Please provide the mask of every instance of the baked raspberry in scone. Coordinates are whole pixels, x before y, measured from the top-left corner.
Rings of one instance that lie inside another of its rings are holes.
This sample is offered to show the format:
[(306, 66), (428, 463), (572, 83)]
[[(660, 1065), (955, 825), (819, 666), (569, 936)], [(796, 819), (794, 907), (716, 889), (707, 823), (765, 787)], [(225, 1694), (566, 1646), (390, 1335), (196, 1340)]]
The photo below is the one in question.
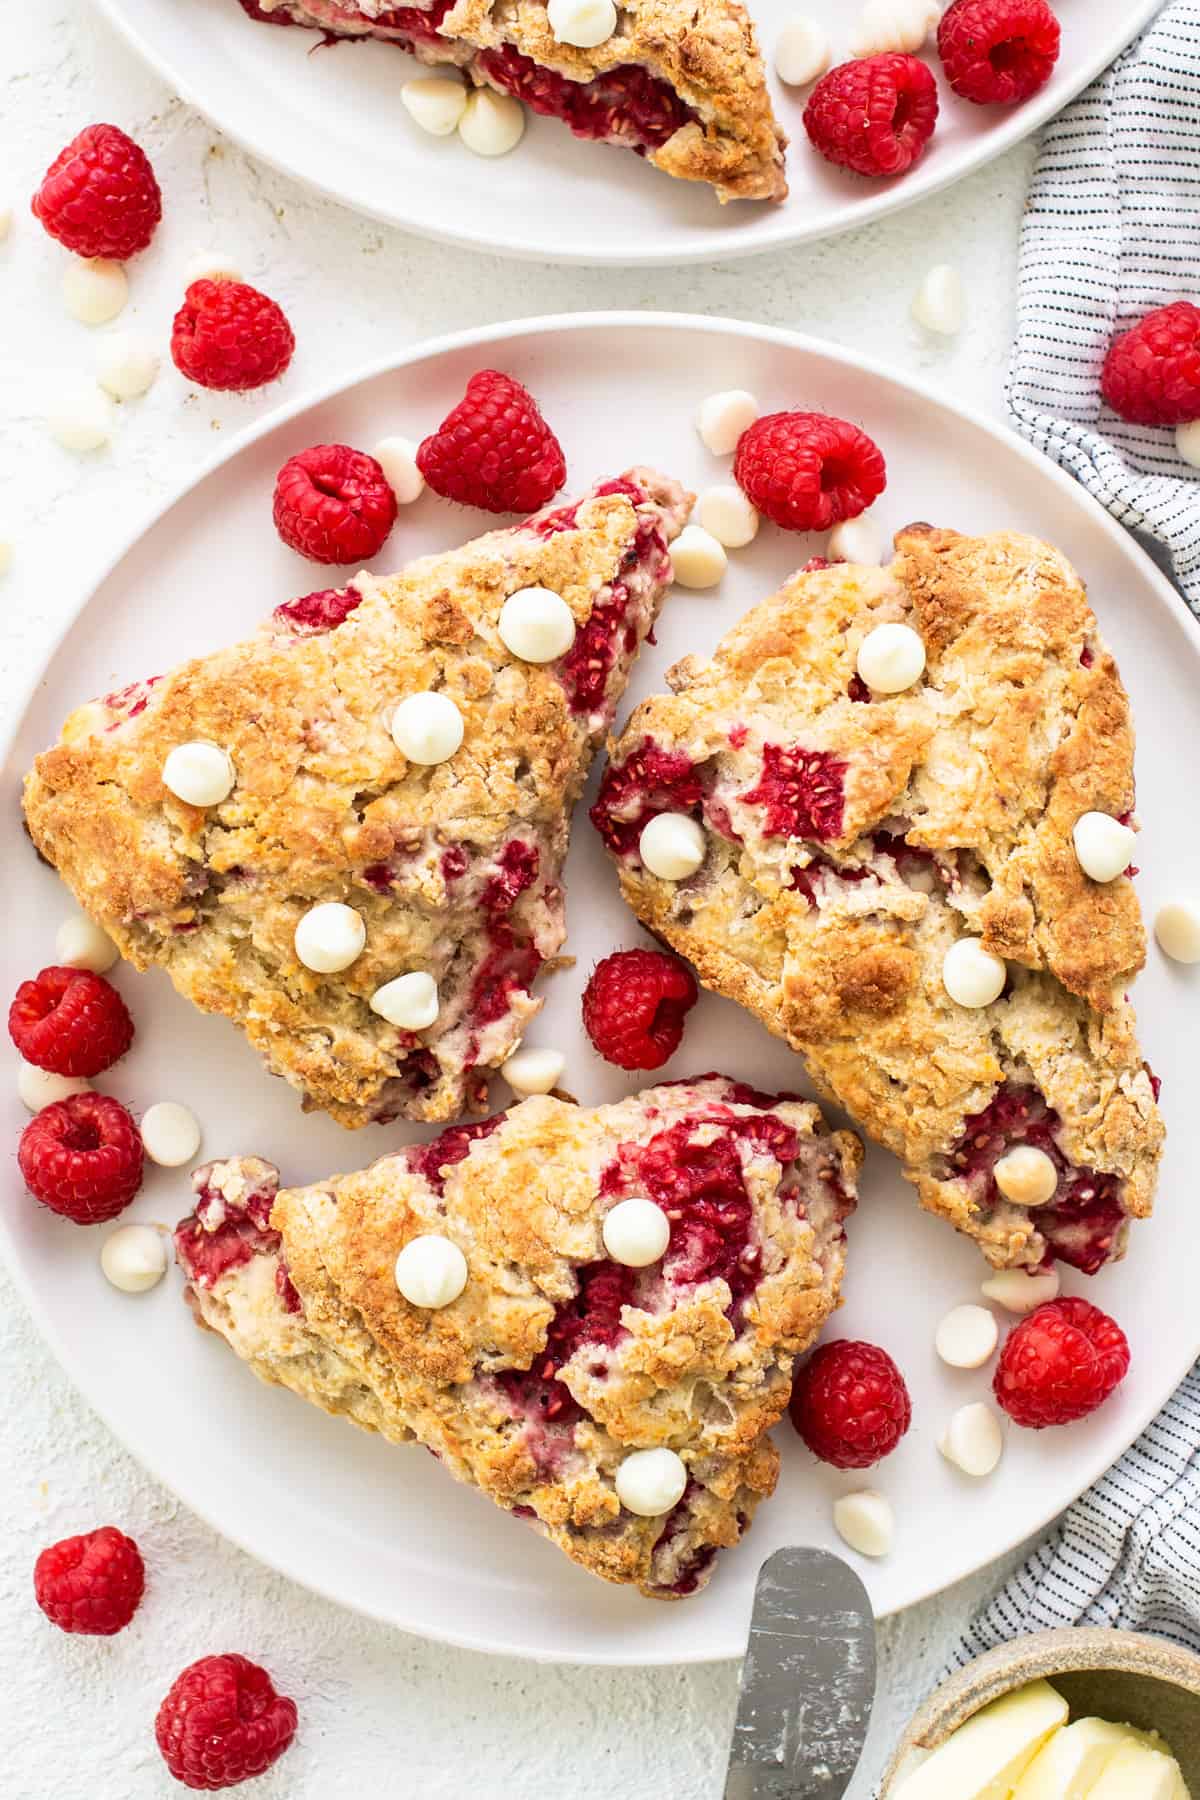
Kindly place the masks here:
[(389, 7), (372, 0), (241, 0), (244, 11), (265, 22), (317, 28), (329, 39), (373, 37), (393, 42), (426, 64), (456, 63), (476, 87), (487, 86), (522, 100), (533, 112), (562, 120), (576, 137), (627, 147), (673, 177), (711, 184), (720, 199), (782, 200), (788, 191), (783, 167), (786, 139), (774, 118), (753, 24), (740, 0), (632, 0), (619, 6), (617, 31), (603, 43), (585, 50), (557, 40), (551, 29), (545, 0), (435, 0), (428, 6)]
[[(917, 524), (900, 533), (890, 568), (838, 565), (798, 574), (729, 633), (708, 664), (689, 657), (670, 674), (673, 694), (646, 700), (614, 746), (592, 816), (619, 868), (622, 891), (644, 924), (693, 963), (706, 985), (744, 1005), (804, 1055), (818, 1086), (901, 1159), (924, 1205), (973, 1236), (993, 1265), (1035, 1267), (1059, 1259), (1089, 1273), (1124, 1251), (1129, 1220), (1148, 1216), (1163, 1136), (1153, 1077), (1141, 1057), (1126, 987), (1143, 960), (1143, 928), (1132, 884), (1123, 874), (1103, 884), (1083, 873), (1073, 845), (1073, 825), (1088, 810), (1122, 818), (1134, 807), (1133, 736), (1127, 698), (1075, 571), (1052, 546), (1009, 532), (973, 538)], [(907, 625), (923, 642), (926, 670), (899, 694), (871, 690), (857, 669), (859, 645), (883, 621)], [(703, 824), (704, 860), (688, 879), (662, 880), (646, 869), (639, 840), (648, 819), (677, 811)], [(957, 1004), (942, 982), (947, 950), (964, 937), (983, 949), (1000, 992), (989, 1003)]]
[[(257, 1158), (234, 1159), (196, 1172), (196, 1211), (176, 1229), (177, 1252), (198, 1321), (220, 1333), (257, 1374), (396, 1442), (421, 1442), (455, 1475), (529, 1523), (592, 1573), (665, 1599), (693, 1593), (707, 1581), (718, 1548), (735, 1543), (776, 1481), (778, 1454), (766, 1434), (787, 1407), (794, 1358), (810, 1344), (837, 1303), (862, 1146), (850, 1132), (828, 1132), (814, 1104), (762, 1095), (716, 1075), (659, 1087), (590, 1111), (547, 1096), (382, 1159), (366, 1170), (276, 1194), (276, 1170)], [(465, 1286), (441, 1307), (417, 1306), (398, 1292), (395, 1259), (415, 1238), (446, 1238), (465, 1258)], [(617, 1204), (636, 1195), (662, 1209), (670, 1226), (665, 1252), (643, 1267), (611, 1259), (603, 1231)], [(631, 1511), (618, 1495), (618, 1471), (634, 1451), (672, 1451), (679, 1496), (652, 1515)]]
[[(162, 964), (186, 997), (239, 1023), (271, 1069), (348, 1127), (397, 1117), (443, 1121), (486, 1102), (486, 1075), (510, 1054), (541, 1003), (530, 994), (537, 971), (560, 950), (565, 930), (561, 873), (572, 806), (672, 574), (668, 546), (686, 519), (692, 499), (670, 478), (638, 468), (557, 509), (382, 578), (360, 573), (348, 588), (318, 592), (279, 607), (255, 637), (78, 709), (26, 781), (25, 813), (34, 843), (136, 967)], [(523, 662), (505, 646), (497, 622), (506, 598), (527, 587), (552, 589), (575, 619), (574, 643), (554, 661)], [(463, 723), (461, 748), (436, 765), (407, 760), (389, 729), (394, 709), (407, 695), (432, 690), (453, 700)], [(232, 786), (224, 799), (203, 807), (182, 801), (164, 783), (164, 765), (173, 748), (201, 743), (229, 757)], [(366, 939), (350, 966), (319, 974), (297, 954), (296, 927), (327, 902)], [(389, 1022), (383, 988), (410, 973), (433, 981), (437, 1015), (420, 1029)]]

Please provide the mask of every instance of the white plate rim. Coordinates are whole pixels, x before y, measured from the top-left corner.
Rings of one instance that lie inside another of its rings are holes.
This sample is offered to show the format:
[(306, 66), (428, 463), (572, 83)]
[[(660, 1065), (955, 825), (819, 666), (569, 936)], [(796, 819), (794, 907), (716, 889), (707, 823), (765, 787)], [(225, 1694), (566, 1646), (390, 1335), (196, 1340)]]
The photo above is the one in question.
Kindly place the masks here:
[[(0, 769), (8, 764), (20, 726), (46, 669), (91, 601), (142, 537), (215, 471), (290, 420), (363, 383), (383, 378), (410, 365), (519, 336), (559, 334), (604, 329), (719, 333), (834, 360), (855, 373), (894, 384), (930, 406), (951, 411), (1036, 470), (1137, 561), (1200, 655), (1200, 623), (1142, 547), (1079, 483), (1001, 423), (870, 356), (806, 334), (732, 318), (687, 312), (598, 311), (526, 317), (430, 338), (370, 363), (274, 410), (236, 436), (147, 511), (97, 573), (46, 648), (37, 671), (21, 687), (0, 740)], [(271, 1555), (182, 1494), (158, 1458), (130, 1445), (104, 1403), (102, 1378), (80, 1375), (33, 1283), (28, 1280), (0, 1230), (0, 1257), (39, 1330), (67, 1377), (116, 1438), (148, 1472), (208, 1526), (257, 1561), (321, 1597), (396, 1630), (460, 1649), (561, 1666), (651, 1667), (727, 1662), (743, 1654), (702, 1649), (665, 1652), (573, 1654), (567, 1657), (450, 1625), (398, 1624), (395, 1610), (352, 1602), (288, 1554)], [(1196, 1341), (1160, 1398), (1127, 1419), (1118, 1448), (1080, 1461), (1075, 1499), (1104, 1474), (1153, 1420), (1200, 1355), (1200, 1323)], [(920, 1604), (1038, 1536), (1065, 1508), (1052, 1506), (1033, 1525), (993, 1548), (985, 1562), (942, 1581), (935, 1576), (908, 1600), (877, 1615), (881, 1619)]]
[(936, 195), (991, 162), (1038, 129), (1073, 100), (1129, 46), (1159, 11), (1165, 0), (1135, 0), (1128, 14), (1080, 66), (1062, 98), (1044, 91), (1010, 112), (961, 164), (934, 175), (918, 173), (913, 181), (888, 184), (863, 201), (847, 202), (821, 223), (788, 223), (780, 212), (749, 242), (734, 231), (691, 245), (638, 246), (589, 252), (555, 248), (544, 243), (435, 226), (380, 207), (359, 202), (307, 171), (302, 171), (258, 136), (231, 125), (218, 99), (212, 104), (193, 90), (185, 74), (145, 38), (125, 14), (122, 0), (93, 0), (96, 7), (127, 44), (178, 95), (236, 143), (280, 173), (356, 213), (440, 243), (558, 266), (613, 267), (650, 267), (741, 260), (800, 244), (833, 238)]

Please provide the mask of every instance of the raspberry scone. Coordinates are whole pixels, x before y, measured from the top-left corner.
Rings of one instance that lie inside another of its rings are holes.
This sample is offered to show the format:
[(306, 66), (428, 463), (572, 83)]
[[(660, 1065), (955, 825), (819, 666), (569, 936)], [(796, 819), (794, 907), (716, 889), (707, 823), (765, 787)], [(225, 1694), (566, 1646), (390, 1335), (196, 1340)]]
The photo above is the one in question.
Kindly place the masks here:
[(583, 49), (556, 39), (544, 0), (434, 0), (430, 6), (389, 7), (372, 0), (238, 0), (246, 12), (264, 22), (317, 28), (329, 39), (374, 37), (395, 43), (425, 64), (456, 64), (476, 87), (486, 86), (523, 101), (534, 113), (561, 119), (576, 137), (627, 147), (673, 177), (711, 184), (720, 200), (782, 200), (788, 191), (783, 167), (786, 139), (774, 118), (753, 23), (740, 0), (634, 0), (619, 7), (615, 33), (596, 46)]
[[(705, 984), (744, 1005), (805, 1056), (818, 1086), (901, 1159), (925, 1206), (975, 1238), (993, 1265), (1035, 1268), (1059, 1258), (1089, 1273), (1124, 1251), (1129, 1220), (1148, 1216), (1164, 1131), (1125, 989), (1144, 958), (1143, 926), (1131, 881), (1122, 873), (1102, 883), (1083, 872), (1072, 837), (1081, 814), (1100, 812), (1110, 832), (1135, 804), (1129, 702), (1074, 570), (1051, 546), (1007, 531), (976, 538), (917, 524), (900, 533), (890, 568), (838, 565), (796, 575), (726, 636), (709, 664), (690, 657), (670, 672), (671, 695), (646, 700), (614, 746), (592, 816), (618, 866), (623, 893), (646, 926), (693, 962)], [(686, 815), (667, 827), (668, 845), (696, 843), (689, 874), (663, 864), (663, 825), (643, 841), (647, 822), (667, 813)], [(868, 687), (866, 672), (890, 641), (892, 667)], [(910, 666), (894, 679), (897, 643)]]
[(222, 1335), (259, 1375), (396, 1442), (421, 1442), (459, 1479), (475, 1485), (595, 1574), (665, 1599), (692, 1593), (706, 1581), (718, 1548), (735, 1543), (777, 1478), (778, 1454), (765, 1434), (787, 1407), (794, 1358), (811, 1343), (837, 1302), (862, 1146), (849, 1132), (829, 1132), (814, 1104), (759, 1094), (716, 1075), (663, 1086), (591, 1111), (545, 1096), (382, 1159), (364, 1171), (277, 1193), (275, 1168), (253, 1157), (212, 1164), (195, 1173), (196, 1207), (175, 1234), (196, 1318)]
[[(692, 500), (674, 480), (640, 468), (597, 487), (581, 500), (380, 579), (364, 572), (347, 588), (314, 593), (279, 607), (255, 637), (78, 709), (27, 779), (24, 809), (34, 843), (135, 966), (164, 965), (181, 994), (238, 1022), (272, 1069), (347, 1127), (399, 1117), (442, 1121), (486, 1102), (486, 1075), (511, 1053), (540, 1004), (529, 991), (541, 966), (559, 952), (565, 932), (561, 873), (572, 806), (672, 574), (668, 546), (686, 519)], [(536, 588), (558, 634), (551, 661), (522, 660), (507, 647), (506, 601)], [(449, 718), (461, 743), (412, 744), (400, 703), (416, 694), (438, 737)]]

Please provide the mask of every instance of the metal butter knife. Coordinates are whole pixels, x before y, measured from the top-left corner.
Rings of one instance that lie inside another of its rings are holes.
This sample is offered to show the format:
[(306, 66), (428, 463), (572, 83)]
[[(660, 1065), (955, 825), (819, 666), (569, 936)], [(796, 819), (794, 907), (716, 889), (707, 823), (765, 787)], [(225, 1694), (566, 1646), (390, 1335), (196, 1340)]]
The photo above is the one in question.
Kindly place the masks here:
[(858, 1764), (871, 1718), (876, 1679), (875, 1625), (870, 1600), (862, 1581), (842, 1559), (824, 1550), (796, 1547), (779, 1549), (763, 1566), (758, 1579), (723, 1800), (841, 1800)]

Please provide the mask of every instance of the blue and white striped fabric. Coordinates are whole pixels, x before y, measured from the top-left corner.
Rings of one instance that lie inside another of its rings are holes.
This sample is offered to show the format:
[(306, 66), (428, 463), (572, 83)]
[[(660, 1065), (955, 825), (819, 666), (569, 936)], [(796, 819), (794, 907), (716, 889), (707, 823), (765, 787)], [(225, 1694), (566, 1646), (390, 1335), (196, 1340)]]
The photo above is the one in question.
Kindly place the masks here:
[(1020, 245), (1017, 340), (1008, 384), (1008, 403), (1014, 426), (1039, 449), (1074, 475), (1115, 517), (1158, 553), (1193, 609), (1200, 613), (1200, 475), (1179, 458), (1171, 429), (1139, 427), (1119, 420), (1099, 402), (1099, 374), (1110, 337), (1152, 308), (1184, 297), (1200, 303), (1200, 0), (1171, 0), (1147, 32), (1045, 130), (1028, 203)]

